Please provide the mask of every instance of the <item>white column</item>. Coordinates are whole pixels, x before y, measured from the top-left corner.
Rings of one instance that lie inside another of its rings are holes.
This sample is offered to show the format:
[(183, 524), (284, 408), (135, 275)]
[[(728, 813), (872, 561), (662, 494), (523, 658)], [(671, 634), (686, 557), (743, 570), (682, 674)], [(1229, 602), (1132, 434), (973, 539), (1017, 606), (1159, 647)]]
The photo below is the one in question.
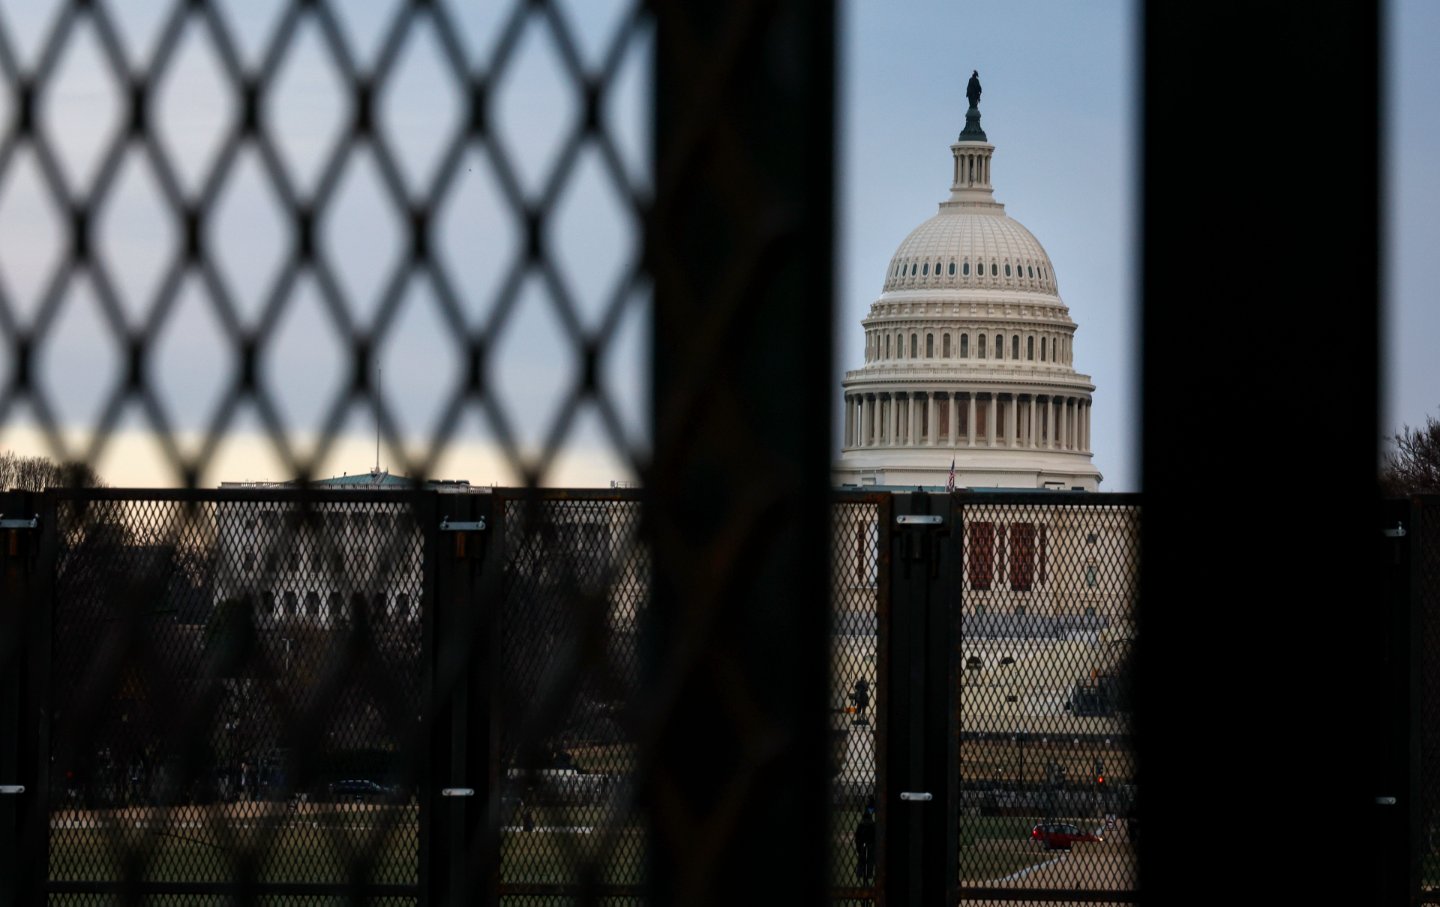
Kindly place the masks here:
[(967, 395), (968, 399), (967, 440), (967, 446), (971, 447), (975, 447), (976, 423), (976, 396), (973, 392)]
[(1010, 405), (1007, 412), (1008, 434), (1007, 445), (1013, 448), (1019, 446), (1018, 421), (1018, 407), (1019, 395), (1011, 393), (1010, 398)]
[(957, 445), (958, 429), (958, 402), (957, 395), (953, 392), (948, 395), (947, 404), (949, 418), (947, 423), (948, 427), (948, 437), (947, 442), (948, 446), (953, 448)]
[(932, 391), (927, 396), (927, 443), (933, 446), (938, 446), (939, 441), (936, 394)]
[(1087, 453), (1091, 452), (1091, 416), (1093, 403), (1087, 399), (1084, 408), (1084, 448)]
[(991, 392), (987, 412), (987, 438), (988, 446), (992, 448), (996, 446), (996, 436), (998, 425), (998, 396)]
[(1047, 401), (1047, 417), (1048, 429), (1046, 447), (1052, 450), (1056, 448), (1057, 419), (1056, 399), (1052, 394)]
[(1028, 414), (1028, 430), (1027, 447), (1032, 449), (1036, 447), (1036, 408), (1037, 401), (1035, 395), (1031, 394), (1029, 397)]

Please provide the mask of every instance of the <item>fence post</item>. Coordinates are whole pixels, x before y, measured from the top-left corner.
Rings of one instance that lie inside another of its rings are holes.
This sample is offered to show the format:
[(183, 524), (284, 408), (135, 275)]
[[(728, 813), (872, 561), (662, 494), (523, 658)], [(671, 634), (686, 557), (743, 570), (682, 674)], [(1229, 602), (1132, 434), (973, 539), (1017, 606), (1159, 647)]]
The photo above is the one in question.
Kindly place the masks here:
[(498, 822), (486, 820), (497, 816), (500, 791), (492, 753), (490, 699), (496, 665), (496, 596), (484, 593), (498, 586), (498, 569), (491, 569), (500, 547), (496, 542), (500, 509), (493, 494), (438, 494), (427, 534), (435, 563), (431, 619), (431, 673), (433, 713), (430, 778), (426, 793), (430, 816), (430, 839), (421, 856), (428, 864), (430, 883), (423, 888), (436, 905), (494, 904), (498, 882)]
[(0, 786), (0, 898), (0, 906), (9, 907), (41, 902), (46, 873), (46, 793), (37, 767), (42, 757), (39, 749), (42, 733), (37, 681), (44, 674), (40, 661), (48, 650), (44, 637), (47, 611), (40, 600), (39, 591), (46, 586), (39, 578), (41, 521), (53, 521), (53, 499), (25, 491), (0, 494), (0, 518), (7, 524), (0, 527)]
[(916, 493), (896, 496), (891, 536), (890, 669), (885, 685), (890, 719), (886, 760), (891, 800), (885, 851), (888, 855), (886, 901), (895, 904), (952, 904), (958, 902), (958, 685), (957, 681), (958, 615), (953, 592), (958, 575), (959, 545), (954, 496)]

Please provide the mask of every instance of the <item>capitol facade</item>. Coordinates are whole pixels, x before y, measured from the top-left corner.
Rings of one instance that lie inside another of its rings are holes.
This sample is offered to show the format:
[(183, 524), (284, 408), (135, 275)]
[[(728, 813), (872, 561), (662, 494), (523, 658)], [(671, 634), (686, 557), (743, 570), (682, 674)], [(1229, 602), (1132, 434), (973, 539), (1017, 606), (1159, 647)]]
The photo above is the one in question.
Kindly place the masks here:
[(953, 462), (956, 488), (1039, 488), (1096, 491), (1103, 477), (1092, 463), (1090, 431), (1093, 383), (1073, 366), (1073, 339), (1077, 327), (1061, 297), (1052, 265), (1042, 245), (994, 199), (990, 169), (995, 149), (980, 127), (978, 78), (971, 78), (965, 128), (951, 147), (953, 162), (949, 194), (935, 215), (910, 232), (891, 260), (881, 293), (862, 322), (866, 337), (864, 366), (845, 373), (842, 453), (834, 471), (837, 484), (855, 486), (946, 486)]

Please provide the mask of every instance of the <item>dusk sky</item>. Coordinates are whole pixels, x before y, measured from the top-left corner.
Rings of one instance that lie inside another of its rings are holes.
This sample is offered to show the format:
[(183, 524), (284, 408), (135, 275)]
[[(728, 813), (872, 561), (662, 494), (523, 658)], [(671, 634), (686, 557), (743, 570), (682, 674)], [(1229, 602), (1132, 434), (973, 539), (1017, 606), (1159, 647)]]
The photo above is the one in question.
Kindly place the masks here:
[[(878, 294), (889, 257), (911, 229), (932, 215), (948, 187), (949, 145), (963, 124), (965, 79), (980, 71), (984, 128), (994, 146), (995, 197), (1045, 245), (1077, 329), (1074, 366), (1095, 381), (1093, 444), (1105, 491), (1138, 491), (1138, 81), (1136, 3), (977, 2), (842, 3), (835, 397), (839, 417), (840, 373), (864, 360), (860, 321)], [(1391, 4), (1385, 112), (1387, 265), (1383, 426), (1392, 429), (1440, 413), (1440, 309), (1431, 302), (1440, 273), (1440, 67), (1433, 49), (1440, 36), (1440, 6), (1423, 0)], [(408, 448), (382, 447), (381, 463), (393, 467), (425, 449), (463, 364), (452, 326), (427, 279), (407, 281), (381, 353), (383, 388)], [(564, 193), (550, 236), (586, 330), (601, 322), (635, 250), (632, 222), (592, 148)], [(569, 340), (541, 281), (531, 277), (497, 340), (494, 378), (524, 457), (537, 451), (574, 376)], [(348, 360), (315, 280), (298, 284), (264, 357), (266, 387), (301, 451), (342, 399)], [(492, 323), (494, 295), (512, 259), (516, 232), (483, 152), (472, 152), (456, 174), (441, 213), (441, 252), (470, 330)], [(193, 451), (235, 369), (220, 322), (201, 282), (191, 279), (181, 288), (150, 372), (185, 456)], [(347, 165), (321, 239), (359, 329), (371, 327), (393, 269), (399, 237), (374, 158), (366, 151)], [(67, 290), (39, 367), (53, 413), (70, 430), (92, 426), (123, 374), (124, 361), (93, 288), (82, 280)], [(290, 237), (252, 148), (230, 174), (211, 236), (243, 324), (256, 323)], [(128, 158), (94, 239), (110, 263), (130, 328), (141, 325), (177, 242), (142, 154)], [(530, 27), (494, 109), (523, 189), (538, 192), (563, 132), (579, 113), (544, 31)], [(424, 193), (458, 112), (428, 26), (407, 42), (381, 112), (411, 197)], [(43, 192), (34, 159), (24, 153), (0, 182), (0, 272), (20, 326), (29, 326), (66, 237)], [(312, 189), (331, 138), (346, 114), (316, 28), (305, 28), (283, 73), (269, 120), (302, 195)], [(153, 106), (187, 192), (198, 186), (233, 112), (204, 33), (194, 28)], [(66, 54), (42, 113), (74, 185), (84, 186), (124, 104), (87, 34)], [(647, 319), (644, 287), (621, 295), (619, 343), (604, 370), (625, 444), (645, 444)], [(629, 56), (609, 115), (630, 186), (644, 192), (649, 164), (645, 38)], [(565, 452), (543, 476), (546, 484), (602, 485), (632, 476), (595, 409), (586, 408), (567, 436)], [(99, 469), (112, 485), (173, 484), (139, 407), (130, 406)], [(515, 482), (518, 475), (494, 450), (494, 427), (472, 404), (436, 474), (482, 484)], [(243, 407), (202, 481), (287, 478), (285, 465), (259, 436), (256, 411)], [(344, 440), (325, 461), (327, 471), (363, 471), (375, 462), (374, 422), (364, 406), (344, 411)], [(0, 12), (29, 66), (54, 4), (0, 1)], [(622, 3), (570, 2), (586, 60), (598, 60)], [(367, 66), (392, 3), (345, 1), (350, 43)], [(452, 2), (471, 60), (484, 60), (499, 20), (493, 4)], [(254, 65), (278, 3), (228, 3), (247, 65)], [(135, 60), (143, 60), (169, 2), (116, 3)], [(0, 447), (40, 452), (24, 403), (3, 414)], [(1244, 212), (1246, 193), (1261, 190), (1243, 177), (1200, 197)], [(1197, 114), (1197, 126), (1223, 116), (1223, 95)], [(1317, 134), (1356, 117), (1339, 109)], [(1205, 338), (1195, 339), (1197, 363), (1213, 353)], [(1216, 61), (1216, 71), (1236, 78), (1236, 61)], [(8, 347), (0, 350), (0, 375), (11, 375)]]

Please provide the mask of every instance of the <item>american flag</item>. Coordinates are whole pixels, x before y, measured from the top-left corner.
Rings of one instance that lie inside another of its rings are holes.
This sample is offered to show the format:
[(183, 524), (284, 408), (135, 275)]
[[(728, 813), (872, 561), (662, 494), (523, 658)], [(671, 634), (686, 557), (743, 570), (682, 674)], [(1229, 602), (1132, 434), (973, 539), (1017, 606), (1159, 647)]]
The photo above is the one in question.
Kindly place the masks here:
[(955, 459), (953, 457), (952, 462), (947, 480), (946, 491), (952, 493), (955, 489)]

